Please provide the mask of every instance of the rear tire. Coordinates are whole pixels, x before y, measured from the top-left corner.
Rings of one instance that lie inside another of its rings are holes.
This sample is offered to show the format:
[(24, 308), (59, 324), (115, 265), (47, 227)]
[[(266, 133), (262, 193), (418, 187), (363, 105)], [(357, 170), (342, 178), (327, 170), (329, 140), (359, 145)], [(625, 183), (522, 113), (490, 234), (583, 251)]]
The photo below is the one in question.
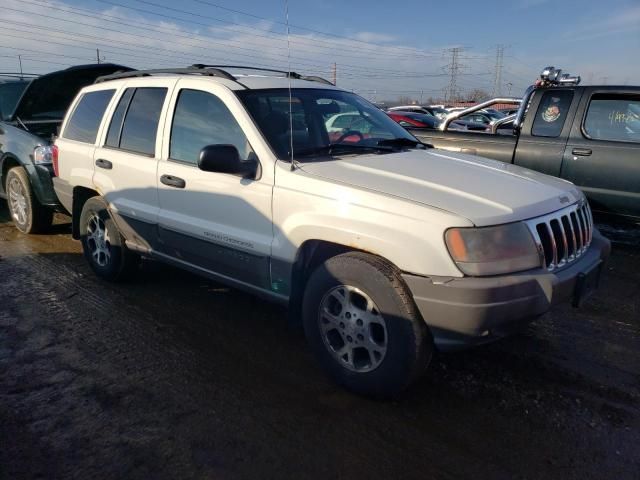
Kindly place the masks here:
[(82, 209), (79, 222), (79, 231), (84, 255), (90, 266), (97, 276), (110, 281), (119, 281), (130, 277), (135, 271), (139, 263), (139, 256), (126, 247), (125, 241), (108, 211), (108, 205), (102, 197), (92, 197), (86, 201)]
[(411, 295), (397, 269), (381, 258), (365, 253), (351, 252), (330, 258), (317, 268), (308, 279), (303, 300), (303, 320), (306, 337), (316, 357), (335, 381), (355, 393), (382, 398), (394, 397), (405, 389), (427, 369), (434, 350), (432, 337), (414, 303)]
[(33, 192), (28, 175), (23, 167), (12, 167), (7, 174), (6, 186), (7, 200), (10, 214), (16, 228), (23, 233), (28, 234), (43, 233), (50, 229), (53, 222), (53, 210), (40, 204)]

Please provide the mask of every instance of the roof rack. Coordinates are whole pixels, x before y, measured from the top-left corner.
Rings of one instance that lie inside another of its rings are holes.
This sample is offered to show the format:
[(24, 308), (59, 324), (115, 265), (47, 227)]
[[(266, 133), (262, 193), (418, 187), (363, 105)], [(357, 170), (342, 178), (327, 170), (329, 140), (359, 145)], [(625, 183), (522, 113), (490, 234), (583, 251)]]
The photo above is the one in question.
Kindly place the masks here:
[(271, 69), (246, 66), (220, 65), (195, 64), (189, 67), (183, 68), (153, 69), (147, 70), (135, 70), (116, 73), (99, 77), (94, 82), (99, 83), (112, 80), (128, 78), (143, 77), (158, 74), (194, 74), (219, 77), (236, 82), (246, 88), (237, 78), (223, 69), (237, 69), (259, 71), (277, 73), (283, 74), (286, 78), (291, 78), (317, 82), (332, 85), (328, 80), (315, 76), (304, 76), (297, 73)]
[(266, 68), (255, 67), (236, 65), (217, 65), (195, 64), (191, 66), (194, 68), (207, 69), (211, 68), (220, 69), (224, 68), (227, 69), (236, 69), (267, 72), (284, 74), (285, 78), (290, 78), (309, 81), (312, 81), (329, 85), (335, 85), (328, 80), (318, 76), (305, 76), (293, 71), (288, 71)]
[(185, 68), (171, 68), (163, 69), (135, 70), (116, 73), (99, 77), (95, 81), (95, 83), (101, 83), (107, 81), (119, 79), (141, 77), (150, 76), (154, 74), (198, 74), (208, 76), (215, 76), (234, 81), (236, 81), (235, 77), (224, 71), (219, 69), (206, 69), (194, 67), (189, 67)]

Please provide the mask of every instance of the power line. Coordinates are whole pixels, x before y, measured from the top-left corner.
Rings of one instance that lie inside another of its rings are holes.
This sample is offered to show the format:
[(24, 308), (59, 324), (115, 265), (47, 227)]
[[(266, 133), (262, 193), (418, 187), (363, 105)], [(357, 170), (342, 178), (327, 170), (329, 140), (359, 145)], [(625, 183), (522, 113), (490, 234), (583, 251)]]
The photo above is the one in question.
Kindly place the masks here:
[[(146, 28), (142, 28), (138, 25), (128, 23), (102, 19), (98, 16), (82, 14), (77, 12), (53, 7), (46, 7), (64, 12), (105, 21), (135, 28), (138, 30), (149, 31), (166, 34), (166, 31)], [(394, 69), (386, 69), (375, 67), (367, 67), (342, 63), (341, 65), (366, 71), (386, 71), (401, 76), (411, 75), (420, 76), (429, 76), (434, 74), (418, 72), (405, 72)], [(158, 41), (163, 41), (164, 39), (142, 35), (115, 29), (112, 29), (101, 26), (102, 30), (110, 31), (123, 34), (130, 36), (143, 38)], [(212, 41), (210, 38), (205, 37), (208, 43), (218, 44), (227, 48), (246, 50), (255, 53), (255, 49), (239, 47), (228, 45), (229, 41), (224, 43)], [(48, 18), (65, 22), (86, 26), (86, 24), (65, 18), (61, 18), (47, 15), (39, 14), (40, 17)], [(180, 42), (176, 41), (175, 43), (209, 51), (210, 48), (200, 45), (196, 45), (192, 43)], [(260, 56), (238, 53), (237, 55), (253, 58), (264, 59), (264, 55)], [(17, 9), (7, 8), (5, 9), (22, 13), (35, 13)], [(280, 57), (284, 60), (285, 56), (272, 53), (265, 54), (274, 57)], [(306, 64), (299, 57), (291, 56), (300, 64)], [(22, 0), (22, 3), (38, 5), (39, 4), (26, 0)], [(194, 40), (200, 39), (183, 35), (176, 35)], [(361, 54), (357, 59), (363, 59)], [(326, 55), (323, 53), (317, 53), (320, 55)], [(316, 67), (319, 65), (313, 64), (312, 66)]]

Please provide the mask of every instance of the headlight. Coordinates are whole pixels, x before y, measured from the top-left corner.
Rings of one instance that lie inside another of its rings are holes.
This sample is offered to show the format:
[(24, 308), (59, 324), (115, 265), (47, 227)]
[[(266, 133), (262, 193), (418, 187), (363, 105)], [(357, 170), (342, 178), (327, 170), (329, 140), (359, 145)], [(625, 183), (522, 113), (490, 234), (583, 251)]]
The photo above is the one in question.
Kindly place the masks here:
[(483, 276), (517, 272), (541, 266), (541, 259), (533, 237), (525, 224), (520, 222), (498, 226), (475, 228), (454, 228), (447, 230), (445, 236), (446, 244), (450, 254), (462, 272), (472, 276)]
[(57, 159), (57, 146), (53, 145), (48, 145), (44, 146), (39, 146), (34, 149), (33, 158), (35, 164), (50, 164), (54, 163)]

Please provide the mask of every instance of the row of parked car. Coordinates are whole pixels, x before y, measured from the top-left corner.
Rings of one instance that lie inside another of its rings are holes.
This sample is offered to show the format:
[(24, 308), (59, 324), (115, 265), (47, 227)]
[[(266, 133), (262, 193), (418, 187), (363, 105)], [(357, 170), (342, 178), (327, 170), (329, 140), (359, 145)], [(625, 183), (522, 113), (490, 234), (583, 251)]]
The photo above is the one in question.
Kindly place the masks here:
[[(447, 108), (435, 106), (407, 105), (391, 107), (385, 110), (391, 117), (403, 126), (410, 128), (418, 128), (437, 129), (447, 117), (450, 113), (462, 112), (467, 109), (464, 107), (455, 107)], [(516, 113), (518, 109), (508, 108), (503, 108), (499, 110), (492, 108), (484, 108), (471, 113), (465, 113), (449, 125), (449, 129), (454, 130), (489, 131), (491, 126), (496, 122)], [(508, 124), (502, 128), (508, 128)]]
[[(71, 214), (73, 237), (81, 241), (85, 258), (97, 276), (116, 282), (132, 273), (143, 255), (182, 268), (288, 306), (292, 320), (300, 320), (314, 355), (336, 381), (354, 391), (375, 396), (395, 396), (425, 371), (435, 350), (452, 350), (495, 340), (521, 327), (559, 302), (570, 301), (577, 306), (595, 290), (611, 247), (594, 226), (591, 210), (583, 192), (572, 183), (512, 164), (458, 152), (435, 149), (421, 138), (425, 128), (412, 133), (369, 102), (318, 77), (244, 67), (205, 66), (140, 71), (106, 64), (74, 67), (30, 80), (0, 124), (0, 192), (7, 200), (14, 224), (26, 234), (47, 230), (54, 210)], [(557, 121), (575, 117), (576, 109), (564, 110), (565, 88), (547, 78), (524, 98), (526, 121), (516, 118), (515, 125), (533, 125), (543, 140), (529, 157), (551, 159)], [(447, 132), (457, 113), (450, 113), (430, 134), (438, 142), (443, 135), (481, 136), (507, 148), (523, 142), (466, 130)], [(572, 86), (573, 96), (598, 101)], [(547, 125), (536, 129), (539, 108)], [(591, 138), (601, 134), (587, 123)]]

